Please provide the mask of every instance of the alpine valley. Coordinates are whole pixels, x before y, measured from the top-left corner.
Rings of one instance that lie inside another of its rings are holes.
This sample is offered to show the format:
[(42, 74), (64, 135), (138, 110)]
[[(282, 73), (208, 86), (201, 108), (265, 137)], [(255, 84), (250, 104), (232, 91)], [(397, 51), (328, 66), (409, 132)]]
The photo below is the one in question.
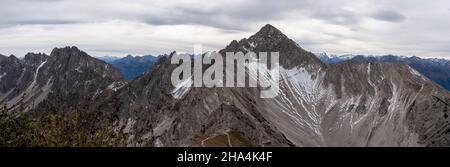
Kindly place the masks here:
[[(21, 117), (32, 118), (37, 124), (45, 124), (52, 121), (46, 115), (64, 116), (73, 121), (75, 117), (84, 119), (66, 126), (76, 126), (78, 131), (92, 133), (85, 138), (71, 138), (70, 140), (92, 141), (89, 137), (96, 138), (102, 136), (101, 140), (110, 146), (203, 147), (217, 146), (230, 147), (263, 146), (299, 147), (322, 146), (450, 146), (450, 92), (404, 63), (388, 63), (377, 61), (348, 61), (326, 64), (311, 52), (306, 51), (276, 28), (268, 24), (255, 34), (247, 38), (232, 42), (218, 53), (225, 57), (225, 52), (280, 52), (280, 91), (278, 97), (265, 99), (259, 97), (261, 89), (249, 87), (190, 87), (189, 82), (178, 85), (171, 85), (171, 73), (178, 66), (170, 61), (175, 52), (168, 55), (158, 57), (148, 70), (130, 78), (123, 79), (121, 72), (113, 66), (92, 57), (75, 47), (55, 48), (50, 55), (29, 53), (22, 59), (11, 56), (0, 56), (0, 104), (2, 111), (12, 116), (13, 120)], [(35, 142), (23, 142), (22, 145), (35, 145)], [(4, 132), (13, 133), (2, 128)], [(0, 141), (8, 141), (9, 137)], [(253, 66), (246, 66), (251, 70)]]

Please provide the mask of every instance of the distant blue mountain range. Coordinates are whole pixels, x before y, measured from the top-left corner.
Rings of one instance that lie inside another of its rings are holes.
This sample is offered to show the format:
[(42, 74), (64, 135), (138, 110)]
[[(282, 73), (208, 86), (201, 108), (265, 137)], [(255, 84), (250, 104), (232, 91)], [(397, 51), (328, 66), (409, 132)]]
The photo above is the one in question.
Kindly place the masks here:
[(110, 63), (117, 60), (122, 59), (120, 57), (108, 56), (104, 56), (100, 57), (95, 57), (98, 59), (105, 61), (106, 63)]
[(112, 65), (120, 71), (125, 79), (128, 80), (132, 80), (134, 79), (145, 72), (155, 63), (156, 63), (159, 58), (151, 55), (141, 56), (134, 56), (128, 55), (127, 57), (121, 58), (106, 56), (102, 57), (98, 57), (98, 59), (100, 59)]
[(444, 59), (439, 59), (435, 58), (425, 59), (414, 56), (413, 57), (397, 56), (393, 55), (377, 56), (353, 55), (345, 55), (339, 56), (333, 55), (329, 56), (324, 53), (315, 54), (326, 64), (341, 63), (345, 61), (369, 62), (373, 62), (377, 61), (383, 63), (383, 62), (396, 63), (406, 63), (414, 69), (421, 73), (423, 75), (427, 77), (431, 80), (440, 85), (444, 88), (450, 91), (450, 60)]

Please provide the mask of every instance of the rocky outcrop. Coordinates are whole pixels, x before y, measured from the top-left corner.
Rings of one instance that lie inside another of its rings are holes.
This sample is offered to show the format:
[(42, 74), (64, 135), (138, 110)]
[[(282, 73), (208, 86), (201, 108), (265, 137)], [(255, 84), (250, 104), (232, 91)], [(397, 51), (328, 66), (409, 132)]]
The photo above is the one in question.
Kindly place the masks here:
[(64, 48), (55, 48), (50, 55), (29, 53), (25, 56), (23, 60), (11, 56), (5, 61), (0, 62), (0, 73), (7, 74), (2, 78), (6, 82), (1, 82), (0, 92), (2, 97), (0, 103), (6, 106), (10, 112), (36, 110), (48, 112), (64, 112), (82, 101), (90, 99), (97, 95), (115, 81), (121, 81), (121, 74), (111, 66), (101, 61), (91, 57), (84, 52), (75, 47), (66, 47)]

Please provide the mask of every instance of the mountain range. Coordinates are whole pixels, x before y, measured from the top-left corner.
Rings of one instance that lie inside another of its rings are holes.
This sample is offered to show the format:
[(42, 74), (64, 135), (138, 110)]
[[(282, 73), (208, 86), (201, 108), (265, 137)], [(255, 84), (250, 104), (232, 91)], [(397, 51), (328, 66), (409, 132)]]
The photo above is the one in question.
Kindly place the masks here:
[[(330, 64), (323, 63), (315, 54), (306, 51), (276, 28), (268, 24), (259, 31), (250, 37), (231, 41), (228, 46), (217, 52), (226, 58), (226, 52), (279, 52), (280, 88), (278, 97), (265, 99), (259, 97), (262, 89), (249, 87), (192, 87), (188, 84), (171, 85), (171, 73), (178, 66), (171, 63), (171, 58), (176, 52), (161, 57), (146, 71), (132, 80), (124, 81), (116, 67), (91, 57), (76, 47), (55, 48), (49, 56), (42, 54), (29, 54), (22, 60), (13, 56), (0, 58), (0, 80), (0, 104), (5, 105), (9, 112), (43, 113), (41, 112), (66, 113), (76, 112), (82, 109), (99, 114), (95, 127), (108, 126), (111, 132), (123, 137), (127, 146), (153, 146), (157, 147), (174, 146), (357, 146), (450, 146), (450, 119), (448, 115), (450, 100), (449, 92), (406, 64), (402, 63), (381, 63), (377, 61), (348, 61)], [(247, 64), (247, 70), (254, 70), (255, 65)], [(246, 75), (247, 81), (257, 76)]]
[(125, 80), (132, 80), (143, 74), (146, 71), (157, 61), (159, 57), (151, 56), (153, 55), (139, 56), (133, 56), (129, 55), (123, 58), (105, 57), (100, 57), (99, 59), (104, 61), (110, 64), (120, 71)]
[(347, 55), (339, 56), (333, 55), (329, 56), (325, 53), (316, 54), (325, 64), (341, 63), (346, 61), (367, 62), (395, 63), (405, 63), (420, 73), (438, 84), (444, 88), (450, 91), (450, 60), (446, 59), (441, 59), (433, 58), (425, 59), (414, 56), (413, 57), (397, 56), (393, 55), (377, 56), (355, 55)]
[(121, 59), (120, 57), (110, 56), (101, 56), (97, 57), (94, 58), (96, 58), (103, 61), (107, 63), (110, 63), (115, 61)]
[[(340, 56), (334, 55), (330, 55), (330, 56), (325, 53), (317, 53), (315, 54), (323, 63), (327, 64), (342, 63), (346, 61), (367, 62), (394, 63), (405, 63), (420, 73), (444, 88), (450, 91), (450, 60), (444, 59), (430, 58), (426, 59), (414, 56), (412, 57), (401, 56), (391, 55), (377, 56), (355, 55), (344, 55)], [(149, 55), (141, 57), (137, 56), (136, 57), (128, 56), (124, 58), (113, 57), (107, 56), (97, 58), (106, 62), (112, 65), (118, 69), (122, 74), (126, 80), (131, 80), (142, 74), (154, 64), (159, 58)]]
[(10, 111), (25, 112), (33, 110), (44, 110), (51, 113), (61, 112), (72, 109), (83, 101), (96, 96), (109, 85), (116, 81), (121, 81), (122, 79), (120, 72), (110, 65), (102, 61), (96, 59), (75, 47), (67, 47), (63, 48), (54, 48), (50, 55), (42, 54), (28, 53), (22, 60), (12, 55), (0, 61), (0, 73), (2, 73), (0, 80), (0, 104)]

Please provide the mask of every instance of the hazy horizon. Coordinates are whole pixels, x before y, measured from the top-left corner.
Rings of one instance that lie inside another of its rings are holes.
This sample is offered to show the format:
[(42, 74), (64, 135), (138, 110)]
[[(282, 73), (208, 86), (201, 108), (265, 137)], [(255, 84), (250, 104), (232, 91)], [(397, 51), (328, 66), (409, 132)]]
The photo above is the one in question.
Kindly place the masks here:
[[(424, 59), (443, 59), (450, 60), (450, 56), (448, 57), (424, 57), (416, 55), (406, 55), (386, 54), (379, 55), (369, 54), (355, 54), (351, 53), (343, 54), (335, 54), (323, 52), (314, 52), (312, 53), (317, 54), (324, 53), (328, 55), (326, 56), (339, 56), (337, 57), (344, 56), (360, 56), (358, 55), (367, 56), (373, 56), (377, 57), (382, 56), (386, 56), (390, 55), (394, 56), (409, 57), (407, 58), (414, 57), (418, 57)], [(81, 48), (78, 48), (83, 51), (84, 51), (89, 55), (96, 58), (108, 57), (117, 58), (124, 58), (128, 56), (129, 55), (135, 57), (152, 56), (157, 57), (161, 55), (170, 54), (171, 52), (159, 54), (129, 54), (131, 53), (120, 55), (115, 55), (117, 56), (111, 55), (93, 55), (86, 51)], [(48, 52), (28, 52), (22, 55), (15, 55), (13, 54), (15, 57), (22, 58), (28, 53), (41, 53), (45, 54), (50, 55), (51, 51), (51, 50)], [(10, 54), (8, 55), (0, 53), (0, 55), (8, 56), (12, 55)], [(193, 54), (193, 50), (192, 52), (182, 52), (184, 53)], [(174, 49), (172, 52), (175, 51)], [(204, 51), (207, 52), (209, 51)]]

